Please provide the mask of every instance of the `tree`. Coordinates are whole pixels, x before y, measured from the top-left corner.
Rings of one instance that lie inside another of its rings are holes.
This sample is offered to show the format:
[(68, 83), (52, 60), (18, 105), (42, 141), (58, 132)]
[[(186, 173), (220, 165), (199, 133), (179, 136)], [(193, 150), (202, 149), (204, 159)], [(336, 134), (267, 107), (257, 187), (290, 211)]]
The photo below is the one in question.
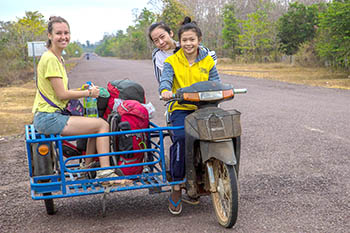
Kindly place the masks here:
[(77, 43), (79, 42), (72, 42), (65, 48), (66, 56), (71, 57), (80, 57), (82, 55), (83, 51), (82, 47)]
[(333, 66), (346, 67), (348, 70), (350, 66), (350, 0), (344, 0), (344, 2), (336, 2), (330, 3), (329, 7), (325, 12), (320, 14), (319, 35), (316, 49), (324, 61), (330, 61)]
[(32, 67), (32, 61), (28, 59), (27, 54), (27, 42), (30, 41), (46, 40), (46, 35), (45, 30), (47, 25), (43, 18), (43, 15), (37, 11), (33, 12), (27, 11), (29, 12), (25, 12), (25, 17), (17, 19), (17, 22), (0, 22), (0, 33), (1, 37), (0, 42), (0, 81), (6, 84), (17, 81), (21, 78), (20, 76), (22, 69), (28, 69)]
[(256, 12), (249, 14), (247, 20), (241, 20), (242, 26), (242, 32), (239, 36), (239, 47), (241, 51), (246, 57), (248, 60), (255, 61), (262, 61), (263, 55), (268, 55), (273, 48), (273, 42), (271, 36), (271, 32), (272, 24), (273, 23), (269, 22), (267, 13), (263, 10), (257, 10)]
[(185, 16), (191, 16), (190, 12), (189, 12), (183, 4), (179, 3), (179, 1), (175, 0), (162, 0), (163, 4), (162, 15), (161, 13), (160, 20), (161, 20), (168, 24), (175, 34), (175, 39), (177, 36), (177, 32), (181, 25), (180, 25), (183, 20), (184, 20)]
[(27, 61), (27, 42), (30, 41), (44, 40), (47, 38), (45, 34), (45, 31), (47, 27), (47, 24), (45, 23), (44, 16), (40, 13), (38, 11), (30, 12), (32, 11), (29, 11), (25, 12), (25, 17), (18, 19), (17, 23), (14, 25), (15, 29), (18, 34), (18, 42), (17, 47), (22, 51), (20, 52), (24, 60)]
[(124, 35), (123, 31), (119, 30), (116, 35), (106, 35), (99, 46), (96, 49), (96, 53), (102, 56), (115, 56), (123, 58), (140, 59), (149, 58), (151, 54), (147, 39), (148, 37), (148, 29), (149, 25), (154, 22), (155, 18), (155, 14), (144, 7), (139, 15), (137, 12), (134, 13), (135, 17), (135, 26), (129, 26), (126, 31)]
[(225, 5), (223, 15), (224, 27), (222, 31), (222, 34), (224, 42), (224, 48), (229, 50), (228, 51), (228, 55), (232, 58), (236, 57), (235, 56), (235, 50), (238, 40), (238, 36), (240, 32), (237, 20), (235, 16), (235, 8), (233, 3), (231, 4)]
[(298, 50), (299, 45), (307, 41), (312, 40), (315, 36), (316, 29), (318, 24), (318, 8), (316, 5), (306, 6), (300, 3), (296, 2), (291, 4), (286, 14), (281, 17), (278, 22), (278, 33), (277, 35), (280, 41), (280, 50), (286, 54), (291, 55), (295, 54)]

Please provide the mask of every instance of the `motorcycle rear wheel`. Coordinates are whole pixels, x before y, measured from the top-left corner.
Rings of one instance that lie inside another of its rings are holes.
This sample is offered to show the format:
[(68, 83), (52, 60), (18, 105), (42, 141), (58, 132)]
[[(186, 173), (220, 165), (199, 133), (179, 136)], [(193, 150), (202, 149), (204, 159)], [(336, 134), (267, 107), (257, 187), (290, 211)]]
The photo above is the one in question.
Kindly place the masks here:
[(238, 212), (238, 186), (236, 172), (234, 166), (226, 164), (218, 160), (213, 160), (213, 169), (215, 180), (216, 188), (216, 192), (211, 194), (213, 205), (216, 215), (219, 224), (226, 228), (230, 228), (234, 226), (237, 220)]

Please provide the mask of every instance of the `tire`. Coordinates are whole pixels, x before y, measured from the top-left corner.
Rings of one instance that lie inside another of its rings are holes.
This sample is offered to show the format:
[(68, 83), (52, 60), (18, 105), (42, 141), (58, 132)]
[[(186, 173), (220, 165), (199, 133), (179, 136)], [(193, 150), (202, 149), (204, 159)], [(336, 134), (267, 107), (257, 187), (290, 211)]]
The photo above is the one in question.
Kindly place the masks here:
[[(55, 208), (54, 201), (53, 199), (45, 199), (44, 201), (46, 209), (47, 214), (49, 215), (53, 215), (57, 212)], [(43, 193), (43, 196), (47, 196), (52, 194), (51, 193)]]
[(218, 160), (213, 160), (213, 169), (215, 180), (216, 188), (216, 192), (211, 194), (214, 210), (219, 224), (226, 228), (230, 228), (234, 226), (237, 220), (238, 214), (238, 186), (236, 172), (234, 166), (225, 164)]

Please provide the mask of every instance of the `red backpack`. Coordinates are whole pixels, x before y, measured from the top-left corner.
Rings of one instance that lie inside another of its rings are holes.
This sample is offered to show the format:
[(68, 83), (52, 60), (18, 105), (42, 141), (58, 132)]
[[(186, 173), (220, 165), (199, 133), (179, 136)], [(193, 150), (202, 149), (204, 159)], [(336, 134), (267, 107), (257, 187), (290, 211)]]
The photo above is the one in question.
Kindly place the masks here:
[[(109, 115), (108, 120), (110, 127), (110, 131), (113, 132), (117, 131), (134, 130), (148, 128), (149, 124), (149, 117), (147, 109), (139, 102), (135, 100), (124, 100), (117, 108), (117, 112), (113, 112)], [(145, 149), (147, 146), (147, 133), (138, 133), (136, 134), (127, 134), (115, 136), (111, 137), (111, 145), (113, 151), (124, 151)], [(116, 156), (115, 161), (116, 165), (125, 165), (138, 163), (142, 163), (144, 160), (144, 154), (146, 154), (142, 152), (140, 153), (133, 153)], [(125, 175), (129, 175), (138, 174), (142, 173), (143, 166), (139, 166), (135, 167), (131, 167), (119, 169), (117, 170), (117, 174)]]
[(107, 88), (107, 89), (110, 94), (110, 96), (108, 100), (108, 103), (103, 116), (104, 119), (108, 119), (108, 115), (113, 111), (114, 101), (117, 98), (124, 100), (136, 100), (141, 103), (145, 104), (145, 93), (143, 87), (139, 84), (131, 80), (125, 79), (123, 80), (115, 80), (111, 82), (108, 83)]

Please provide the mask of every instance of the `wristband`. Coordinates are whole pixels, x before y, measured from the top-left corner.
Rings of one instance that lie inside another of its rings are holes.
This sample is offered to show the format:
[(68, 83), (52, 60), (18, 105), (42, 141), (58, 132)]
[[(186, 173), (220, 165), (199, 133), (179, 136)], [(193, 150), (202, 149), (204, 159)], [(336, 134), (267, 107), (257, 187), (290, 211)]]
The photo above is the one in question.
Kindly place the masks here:
[(93, 96), (92, 95), (92, 90), (90, 89), (88, 90), (89, 94), (89, 97)]

